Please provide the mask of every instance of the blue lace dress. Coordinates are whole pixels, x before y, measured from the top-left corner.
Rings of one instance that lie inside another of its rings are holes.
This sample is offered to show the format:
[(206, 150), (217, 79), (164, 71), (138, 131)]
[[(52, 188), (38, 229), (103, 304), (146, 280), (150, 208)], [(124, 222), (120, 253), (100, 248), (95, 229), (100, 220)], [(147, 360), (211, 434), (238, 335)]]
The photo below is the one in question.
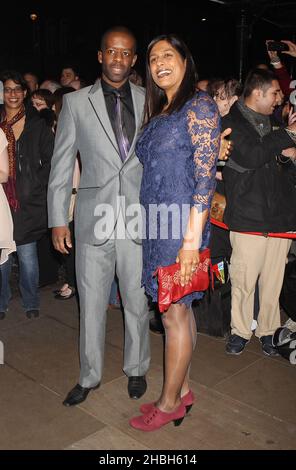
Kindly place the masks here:
[[(187, 225), (190, 209), (194, 204), (200, 212), (210, 208), (211, 202), (215, 187), (216, 160), (219, 152), (220, 138), (220, 126), (218, 110), (214, 101), (205, 92), (200, 92), (183, 106), (181, 110), (170, 115), (160, 115), (150, 121), (141, 134), (136, 147), (136, 153), (143, 165), (143, 175), (140, 196), (144, 218), (143, 251), (143, 263), (142, 284), (153, 301), (157, 302), (157, 279), (152, 275), (158, 266), (165, 266), (175, 263), (178, 252), (181, 247)], [(203, 232), (201, 250), (208, 246), (210, 234), (210, 223), (208, 219)], [(201, 298), (204, 293), (196, 292), (182, 298), (179, 302), (190, 306), (192, 301)]]

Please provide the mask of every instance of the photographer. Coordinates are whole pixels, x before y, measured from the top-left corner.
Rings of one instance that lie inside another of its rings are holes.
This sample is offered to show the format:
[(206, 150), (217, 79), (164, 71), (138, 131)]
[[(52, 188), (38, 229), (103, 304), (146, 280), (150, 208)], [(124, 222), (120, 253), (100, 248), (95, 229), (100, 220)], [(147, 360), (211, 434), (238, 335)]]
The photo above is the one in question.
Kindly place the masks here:
[[(288, 71), (286, 67), (282, 62), (279, 56), (279, 52), (282, 54), (287, 54), (293, 57), (296, 57), (296, 44), (288, 40), (283, 40), (279, 43), (271, 40), (266, 41), (267, 52), (270, 59), (270, 63), (274, 69), (274, 73), (279, 82), (281, 88), (284, 95), (288, 98), (293, 90), (290, 88), (291, 78)], [(286, 50), (279, 50), (282, 44), (287, 46), (290, 49)]]

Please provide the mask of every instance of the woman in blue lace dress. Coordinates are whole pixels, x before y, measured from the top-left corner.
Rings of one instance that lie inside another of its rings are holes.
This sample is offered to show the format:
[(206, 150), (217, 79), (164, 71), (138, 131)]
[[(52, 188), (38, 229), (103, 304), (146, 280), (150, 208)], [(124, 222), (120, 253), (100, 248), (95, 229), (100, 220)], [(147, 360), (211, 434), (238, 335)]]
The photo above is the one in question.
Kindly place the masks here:
[[(220, 143), (219, 116), (216, 104), (205, 92), (196, 92), (195, 85), (197, 78), (193, 59), (186, 45), (174, 35), (163, 35), (150, 42), (147, 53), (145, 123), (136, 151), (144, 168), (140, 199), (146, 215), (146, 231), (143, 242), (143, 273), (142, 282), (147, 294), (157, 301), (157, 281), (153, 274), (157, 267), (180, 262), (181, 268), (181, 285), (187, 284), (191, 280), (192, 274), (199, 260), (199, 251), (208, 246), (210, 233), (209, 211), (215, 186), (216, 160), (218, 156)], [(193, 405), (194, 397), (190, 390), (188, 373), (196, 339), (196, 326), (191, 306), (192, 300), (201, 298), (202, 292), (196, 292), (182, 298), (178, 303), (174, 303), (162, 316), (166, 336), (165, 357), (165, 376), (161, 396), (157, 402), (142, 405), (140, 409), (143, 414), (130, 420), (131, 426), (144, 431), (153, 431), (173, 420), (176, 425), (180, 424), (186, 412)]]

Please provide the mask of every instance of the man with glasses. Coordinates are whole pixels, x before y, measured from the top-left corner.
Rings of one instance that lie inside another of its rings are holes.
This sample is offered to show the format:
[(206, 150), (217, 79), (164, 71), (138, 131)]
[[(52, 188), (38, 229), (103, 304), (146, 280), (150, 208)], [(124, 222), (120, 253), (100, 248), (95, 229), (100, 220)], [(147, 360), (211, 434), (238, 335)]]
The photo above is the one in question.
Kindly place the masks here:
[[(39, 313), (39, 295), (38, 291), (39, 279), (39, 271), (37, 253), (37, 242), (46, 230), (47, 226), (46, 191), (54, 142), (54, 137), (52, 131), (34, 110), (25, 106), (25, 99), (27, 92), (26, 82), (20, 73), (13, 71), (6, 71), (2, 75), (4, 103), (0, 125), (6, 136), (8, 142), (9, 172), (8, 182), (3, 185), (11, 211), (14, 225), (14, 239), (16, 243), (19, 266), (19, 285), (24, 309), (28, 318), (37, 317)], [(8, 261), (0, 267), (1, 278), (0, 295), (0, 320), (5, 318), (11, 296), (9, 281), (12, 264), (11, 254)]]

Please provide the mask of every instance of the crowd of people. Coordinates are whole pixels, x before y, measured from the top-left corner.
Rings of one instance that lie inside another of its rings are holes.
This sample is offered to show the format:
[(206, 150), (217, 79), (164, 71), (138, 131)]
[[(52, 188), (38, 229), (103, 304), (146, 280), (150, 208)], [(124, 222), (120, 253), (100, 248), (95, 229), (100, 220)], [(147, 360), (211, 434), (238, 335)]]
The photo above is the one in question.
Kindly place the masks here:
[[(227, 253), (232, 291), (231, 332), (226, 345), (226, 353), (240, 355), (251, 337), (255, 309), (257, 322), (256, 334), (266, 355), (271, 356), (278, 354), (271, 338), (280, 324), (279, 298), (291, 241), (285, 234), (296, 230), (296, 114), (289, 103), (290, 77), (276, 52), (268, 51), (271, 66), (251, 69), (243, 85), (233, 78), (198, 81), (195, 63), (187, 45), (173, 33), (153, 38), (147, 49), (145, 87), (134, 68), (137, 60), (137, 44), (133, 33), (122, 25), (107, 30), (102, 37), (98, 55), (102, 75), (93, 85), (87, 86), (73, 65), (64, 65), (59, 82), (46, 79), (40, 86), (34, 73), (2, 72), (4, 103), (1, 110), (0, 135), (0, 319), (5, 320), (11, 298), (10, 277), (14, 250), (18, 257), (20, 294), (27, 318), (38, 317), (40, 307), (38, 241), (51, 228), (53, 246), (65, 264), (65, 284), (55, 292), (56, 299), (66, 300), (78, 293), (80, 317), (80, 378), (62, 403), (66, 406), (74, 406), (84, 401), (90, 392), (101, 385), (104, 363), (106, 312), (119, 288), (125, 323), (123, 371), (128, 378), (128, 396), (138, 400), (147, 390), (146, 374), (150, 363), (148, 300), (157, 304), (158, 284), (154, 273), (158, 267), (180, 263), (180, 286), (188, 285), (199, 264), (199, 253), (210, 246)], [(204, 293), (196, 291), (182, 297), (162, 314), (162, 324), (165, 335), (164, 380), (159, 398), (140, 407), (141, 414), (129, 420), (132, 427), (144, 431), (153, 431), (171, 422), (178, 426), (195, 401), (189, 379), (190, 366), (197, 336), (192, 304), (203, 297)], [(226, 196), (224, 220), (229, 230), (211, 227), (210, 212), (215, 190)], [(296, 44), (284, 40), (288, 47), (286, 53), (296, 58)]]

